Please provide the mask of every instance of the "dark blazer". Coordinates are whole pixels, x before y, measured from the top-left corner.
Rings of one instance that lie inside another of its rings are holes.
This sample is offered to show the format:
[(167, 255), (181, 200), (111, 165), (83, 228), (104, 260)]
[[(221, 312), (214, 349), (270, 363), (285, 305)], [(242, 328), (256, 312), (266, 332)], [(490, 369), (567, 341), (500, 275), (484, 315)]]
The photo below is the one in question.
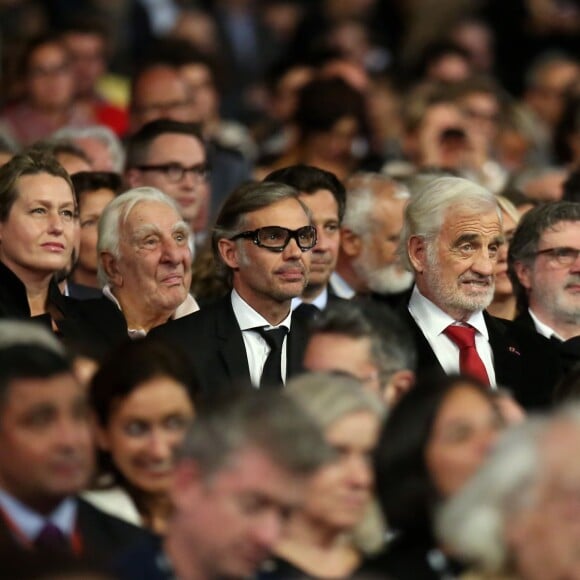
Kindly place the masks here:
[[(110, 562), (119, 555), (122, 551), (127, 549), (135, 543), (143, 540), (150, 535), (147, 531), (101, 511), (82, 499), (77, 498), (77, 528), (80, 533), (82, 548), (81, 557), (98, 563)], [(0, 546), (5, 554), (8, 549), (21, 550), (28, 548), (21, 544), (8, 527), (4, 518), (0, 516)]]
[[(149, 335), (160, 337), (177, 345), (185, 350), (193, 365), (196, 379), (205, 397), (211, 398), (234, 386), (250, 385), (249, 367), (242, 335), (231, 304), (231, 294), (224, 297), (197, 312), (176, 320), (171, 321), (152, 330)], [(303, 372), (302, 362), (307, 339), (307, 322), (300, 317), (293, 319), (291, 329), (287, 341), (287, 377)]]
[(71, 298), (66, 298), (70, 315), (67, 320), (62, 321), (59, 326), (62, 336), (66, 343), (72, 344), (77, 343), (90, 346), (97, 356), (105, 356), (111, 349), (128, 340), (128, 331), (126, 321), (122, 313), (112, 301), (102, 295), (99, 299), (76, 300)]
[[(489, 342), (492, 350), (497, 384), (510, 389), (518, 402), (526, 409), (545, 409), (551, 405), (553, 388), (562, 376), (562, 368), (558, 355), (550, 341), (512, 322), (493, 317), (484, 311), (484, 317), (489, 335)], [(444, 373), (442, 368), (427, 340), (406, 307), (398, 311), (412, 330), (418, 353), (418, 374), (420, 378), (423, 374)]]
[(102, 292), (100, 289), (76, 283), (67, 279), (68, 296), (74, 298), (78, 300), (83, 300), (100, 298), (102, 296)]
[(113, 563), (112, 568), (116, 578), (120, 580), (174, 580), (175, 576), (163, 551), (161, 538), (152, 535), (122, 553)]

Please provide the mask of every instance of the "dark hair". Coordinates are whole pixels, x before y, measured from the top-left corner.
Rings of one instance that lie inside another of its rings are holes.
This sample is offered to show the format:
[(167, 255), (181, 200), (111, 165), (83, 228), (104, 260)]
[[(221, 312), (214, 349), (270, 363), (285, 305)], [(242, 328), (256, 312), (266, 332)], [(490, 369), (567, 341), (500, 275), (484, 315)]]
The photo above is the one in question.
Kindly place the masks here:
[(88, 165), (92, 164), (90, 158), (86, 152), (72, 141), (68, 139), (46, 139), (48, 140), (39, 141), (30, 147), (28, 151), (37, 151), (54, 156), (58, 160), (58, 155), (69, 155), (85, 161)]
[(344, 186), (334, 174), (328, 171), (312, 166), (302, 164), (298, 164), (276, 170), (267, 175), (263, 181), (284, 183), (293, 187), (298, 190), (301, 194), (313, 194), (320, 190), (327, 190), (331, 192), (338, 206), (338, 214), (339, 222), (342, 222), (344, 215), (346, 203), (346, 191)]
[(529, 265), (534, 261), (540, 239), (544, 233), (561, 222), (566, 221), (580, 222), (580, 203), (567, 201), (558, 201), (541, 204), (533, 208), (522, 217), (515, 231), (509, 247), (508, 256), (508, 273), (512, 283), (517, 300), (517, 305), (520, 312), (526, 309), (528, 305), (527, 292), (520, 282), (514, 267), (516, 262), (521, 262)]
[(36, 175), (45, 173), (53, 176), (62, 178), (69, 186), (74, 199), (74, 192), (71, 180), (67, 172), (52, 155), (43, 150), (31, 149), (20, 154), (16, 155), (9, 161), (0, 168), (0, 222), (5, 222), (8, 218), (12, 207), (19, 194), (18, 191), (17, 182), (20, 177), (28, 175)]
[(145, 124), (136, 132), (129, 137), (126, 142), (126, 159), (125, 168), (128, 169), (135, 167), (145, 162), (149, 148), (154, 140), (158, 137), (165, 134), (177, 134), (190, 136), (198, 140), (205, 151), (205, 146), (200, 125), (196, 123), (182, 122), (169, 119), (157, 119)]
[(0, 348), (0, 404), (4, 403), (12, 382), (22, 379), (47, 379), (60, 374), (72, 372), (71, 362), (64, 356), (49, 348), (33, 344), (16, 344), (16, 345)]
[(337, 334), (356, 339), (366, 338), (370, 340), (371, 346), (371, 354), (382, 376), (384, 383), (394, 372), (404, 369), (415, 370), (417, 359), (416, 349), (409, 330), (400, 319), (385, 306), (368, 301), (358, 303), (353, 301), (330, 303), (327, 308), (310, 323), (310, 335), (323, 334)]
[(418, 383), (415, 387), (405, 394), (389, 415), (382, 429), (374, 455), (377, 495), (386, 518), (392, 528), (398, 531), (423, 536), (430, 536), (433, 510), (440, 498), (426, 464), (425, 453), (438, 414), (449, 394), (456, 388), (466, 386), (477, 391), (494, 407), (489, 388), (473, 379), (459, 375), (431, 377)]
[(107, 426), (112, 411), (115, 405), (147, 381), (156, 377), (165, 376), (169, 377), (184, 385), (193, 403), (197, 405), (199, 401), (200, 389), (194, 378), (194, 373), (186, 356), (180, 349), (176, 349), (157, 339), (151, 337), (147, 337), (139, 340), (127, 341), (109, 353), (92, 379), (89, 391), (89, 401), (101, 426)]
[(459, 45), (450, 41), (444, 40), (442, 41), (436, 41), (426, 46), (420, 59), (417, 72), (417, 76), (420, 78), (424, 77), (427, 73), (430, 67), (440, 60), (448, 56), (456, 56), (464, 59), (470, 67), (471, 59), (469, 52)]
[(554, 148), (557, 160), (561, 164), (566, 164), (575, 161), (579, 161), (574, 159), (574, 153), (570, 145), (570, 138), (575, 135), (580, 136), (580, 94), (568, 96), (562, 115), (554, 131)]
[(114, 172), (94, 171), (85, 171), (72, 174), (71, 179), (78, 200), (82, 194), (89, 192), (93, 192), (100, 189), (106, 189), (110, 190), (117, 196), (122, 192), (123, 186), (122, 180), (120, 175)]
[(33, 38), (28, 41), (21, 55), (19, 70), (22, 75), (25, 75), (29, 73), (30, 61), (35, 52), (41, 47), (49, 45), (55, 45), (60, 47), (67, 56), (68, 60), (68, 53), (61, 38), (55, 33), (50, 32), (48, 33), (44, 33)]
[(327, 79), (316, 79), (305, 85), (299, 93), (297, 107), (294, 117), (294, 121), (300, 130), (302, 137), (315, 133), (329, 131), (341, 119), (345, 117), (353, 117), (358, 121), (360, 133), (364, 133), (367, 129), (367, 123), (365, 101), (361, 93), (340, 78), (331, 78)]

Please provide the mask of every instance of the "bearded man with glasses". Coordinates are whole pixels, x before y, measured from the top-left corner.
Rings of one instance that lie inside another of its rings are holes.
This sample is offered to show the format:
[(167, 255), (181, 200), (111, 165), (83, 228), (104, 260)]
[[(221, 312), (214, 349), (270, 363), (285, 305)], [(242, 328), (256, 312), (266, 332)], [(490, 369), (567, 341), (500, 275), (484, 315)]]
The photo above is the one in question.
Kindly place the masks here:
[(250, 383), (259, 388), (279, 388), (289, 377), (302, 371), (302, 363), (306, 339), (306, 322), (303, 317), (291, 318), (291, 299), (301, 295), (308, 281), (310, 266), (310, 252), (318, 240), (308, 209), (299, 198), (299, 192), (291, 186), (277, 183), (264, 182), (245, 185), (235, 190), (224, 202), (212, 234), (214, 256), (231, 282), (232, 292), (224, 298), (196, 313), (156, 329), (153, 334), (174, 342), (187, 350), (196, 372), (196, 378), (208, 397), (213, 397), (225, 389)]
[(516, 321), (551, 339), (559, 349), (565, 369), (580, 361), (580, 203), (561, 201), (541, 205), (528, 212), (522, 219), (511, 242), (508, 260), (510, 273), (518, 301), (519, 314)]

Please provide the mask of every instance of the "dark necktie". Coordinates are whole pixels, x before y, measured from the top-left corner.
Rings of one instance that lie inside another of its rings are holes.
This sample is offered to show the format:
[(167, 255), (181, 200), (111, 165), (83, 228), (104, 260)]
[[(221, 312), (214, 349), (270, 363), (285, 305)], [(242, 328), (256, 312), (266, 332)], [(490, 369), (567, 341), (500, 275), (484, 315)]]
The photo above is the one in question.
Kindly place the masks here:
[(445, 329), (444, 334), (458, 346), (460, 353), (459, 352), (460, 373), (471, 376), (479, 380), (489, 386), (489, 378), (484, 365), (476, 349), (475, 342), (475, 328), (471, 326), (464, 326), (450, 325)]
[(34, 541), (34, 545), (36, 549), (49, 552), (64, 552), (68, 551), (70, 547), (67, 539), (61, 530), (55, 525), (50, 522), (47, 522), (42, 529)]
[(270, 347), (270, 351), (265, 363), (259, 384), (260, 388), (280, 388), (283, 383), (281, 372), (281, 364), (282, 346), (286, 335), (288, 331), (286, 327), (281, 327), (268, 330), (262, 327), (253, 330), (259, 333)]

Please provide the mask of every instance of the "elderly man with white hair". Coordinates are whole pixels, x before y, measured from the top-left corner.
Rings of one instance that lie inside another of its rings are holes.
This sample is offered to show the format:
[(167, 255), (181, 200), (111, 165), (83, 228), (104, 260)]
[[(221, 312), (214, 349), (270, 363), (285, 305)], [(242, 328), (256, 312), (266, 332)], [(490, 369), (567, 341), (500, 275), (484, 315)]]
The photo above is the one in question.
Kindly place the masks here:
[(63, 327), (63, 333), (68, 340), (74, 340), (80, 331), (81, 338), (106, 350), (125, 339), (145, 336), (151, 329), (168, 321), (197, 311), (199, 307), (189, 292), (191, 280), (191, 252), (189, 243), (190, 229), (183, 220), (176, 204), (171, 198), (155, 188), (141, 187), (127, 191), (116, 198), (105, 208), (100, 218), (97, 250), (99, 254), (99, 279), (103, 287), (103, 297), (76, 303), (77, 318)]
[(548, 340), (511, 322), (492, 317), (485, 312), (494, 297), (495, 278), (494, 269), (504, 240), (501, 211), (493, 194), (475, 183), (454, 176), (431, 179), (423, 188), (414, 194), (405, 209), (405, 221), (401, 238), (401, 256), (408, 268), (415, 272), (415, 285), (407, 306), (401, 312), (413, 330), (418, 353), (418, 367), (421, 373), (462, 373), (473, 377), (493, 388), (501, 386), (511, 389), (518, 402), (526, 408), (542, 408), (551, 404), (552, 390), (562, 372), (558, 354)]
[(535, 418), (506, 433), (487, 462), (462, 490), (447, 503), (439, 514), (437, 527), (441, 543), (455, 556), (472, 565), (475, 571), (464, 576), (466, 580), (520, 579), (525, 580), (574, 580), (580, 578), (580, 527), (579, 508), (580, 486), (580, 463), (576, 460), (580, 442), (580, 408), (576, 405), (564, 409), (550, 418)]

